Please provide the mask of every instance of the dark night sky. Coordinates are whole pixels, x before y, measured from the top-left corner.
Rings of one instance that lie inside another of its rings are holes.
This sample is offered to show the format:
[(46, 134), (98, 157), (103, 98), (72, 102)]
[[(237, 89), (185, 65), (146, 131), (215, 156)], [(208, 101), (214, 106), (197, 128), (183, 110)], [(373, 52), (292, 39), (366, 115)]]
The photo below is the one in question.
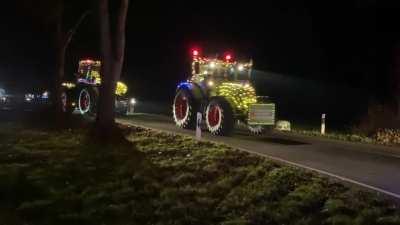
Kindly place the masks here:
[[(277, 1), (249, 1), (242, 2), (202, 1), (191, 2), (187, 1), (174, 2), (170, 1), (132, 1), (128, 22), (126, 62), (123, 79), (128, 82), (134, 94), (148, 98), (168, 99), (173, 95), (174, 87), (179, 80), (186, 79), (188, 75), (189, 49), (193, 46), (198, 46), (205, 50), (216, 52), (232, 51), (236, 55), (250, 57), (254, 59), (256, 69), (284, 74), (289, 77), (315, 80), (371, 90), (371, 95), (384, 96), (389, 93), (390, 79), (396, 46), (400, 40), (398, 24), (400, 20), (399, 11), (395, 4), (379, 5), (376, 0), (316, 1), (281, 0)], [(43, 82), (50, 79), (52, 71), (52, 47), (48, 32), (43, 32), (25, 10), (20, 10), (20, 6), (17, 2), (15, 7), (1, 7), (8, 12), (2, 13), (2, 37), (0, 41), (0, 81), (9, 78), (16, 80), (16, 76), (29, 80), (25, 84), (35, 81)], [(78, 58), (98, 57), (98, 49), (95, 17), (91, 17), (82, 25), (70, 46), (67, 63), (69, 75), (74, 72)]]

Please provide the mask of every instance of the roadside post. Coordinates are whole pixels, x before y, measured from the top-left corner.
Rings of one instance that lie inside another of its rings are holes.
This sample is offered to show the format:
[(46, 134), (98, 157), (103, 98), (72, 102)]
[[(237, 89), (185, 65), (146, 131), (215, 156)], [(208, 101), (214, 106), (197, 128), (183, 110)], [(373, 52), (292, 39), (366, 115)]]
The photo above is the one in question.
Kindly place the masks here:
[(202, 117), (202, 113), (198, 112), (197, 113), (196, 128), (196, 138), (197, 140), (201, 140), (201, 125)]
[(325, 124), (326, 118), (326, 114), (322, 114), (321, 121), (321, 134), (324, 135), (325, 135), (325, 128), (326, 128)]
[(134, 109), (136, 102), (136, 101), (133, 97), (131, 100), (130, 98), (127, 108), (126, 115), (133, 115), (134, 113)]

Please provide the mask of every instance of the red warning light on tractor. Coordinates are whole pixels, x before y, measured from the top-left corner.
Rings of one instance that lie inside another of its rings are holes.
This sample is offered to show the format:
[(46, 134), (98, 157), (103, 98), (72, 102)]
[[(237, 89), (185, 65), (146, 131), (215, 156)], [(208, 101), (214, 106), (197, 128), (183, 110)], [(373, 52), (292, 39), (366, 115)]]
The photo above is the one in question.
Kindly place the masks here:
[(199, 50), (195, 49), (192, 51), (192, 55), (195, 57), (197, 57), (199, 54)]
[(225, 54), (225, 59), (226, 61), (230, 61), (232, 58), (231, 54), (227, 54), (226, 56)]

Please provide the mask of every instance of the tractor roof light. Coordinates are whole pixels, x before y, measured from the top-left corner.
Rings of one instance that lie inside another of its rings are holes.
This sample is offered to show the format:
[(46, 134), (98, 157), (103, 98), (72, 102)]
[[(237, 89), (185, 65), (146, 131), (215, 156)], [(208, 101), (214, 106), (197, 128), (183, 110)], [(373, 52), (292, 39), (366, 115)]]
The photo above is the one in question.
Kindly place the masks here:
[(192, 49), (192, 56), (194, 59), (198, 59), (200, 56), (200, 49), (199, 51), (196, 47), (195, 49)]
[(94, 61), (90, 59), (84, 59), (86, 60), (81, 60), (80, 63), (83, 64), (92, 64)]
[(225, 60), (229, 62), (232, 58), (232, 55), (231, 54), (227, 54), (225, 57)]

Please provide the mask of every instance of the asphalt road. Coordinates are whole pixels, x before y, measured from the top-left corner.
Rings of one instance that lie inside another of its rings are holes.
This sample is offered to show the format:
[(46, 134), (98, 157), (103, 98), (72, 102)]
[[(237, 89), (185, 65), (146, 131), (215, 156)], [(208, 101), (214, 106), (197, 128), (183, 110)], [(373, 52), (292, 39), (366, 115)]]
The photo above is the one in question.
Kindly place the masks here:
[[(236, 148), (268, 157), (279, 161), (315, 171), (322, 174), (353, 184), (377, 191), (395, 199), (400, 201), (400, 148), (340, 141), (323, 138), (309, 137), (299, 135), (280, 133), (273, 133), (258, 137), (250, 135), (245, 129), (237, 129), (234, 135), (230, 137), (215, 137), (203, 131), (203, 138), (210, 141), (221, 142)], [(177, 128), (170, 117), (165, 116), (145, 114), (136, 114), (128, 117), (118, 119), (119, 122), (134, 125), (176, 133), (190, 135), (194, 135), (194, 131), (181, 129)]]

